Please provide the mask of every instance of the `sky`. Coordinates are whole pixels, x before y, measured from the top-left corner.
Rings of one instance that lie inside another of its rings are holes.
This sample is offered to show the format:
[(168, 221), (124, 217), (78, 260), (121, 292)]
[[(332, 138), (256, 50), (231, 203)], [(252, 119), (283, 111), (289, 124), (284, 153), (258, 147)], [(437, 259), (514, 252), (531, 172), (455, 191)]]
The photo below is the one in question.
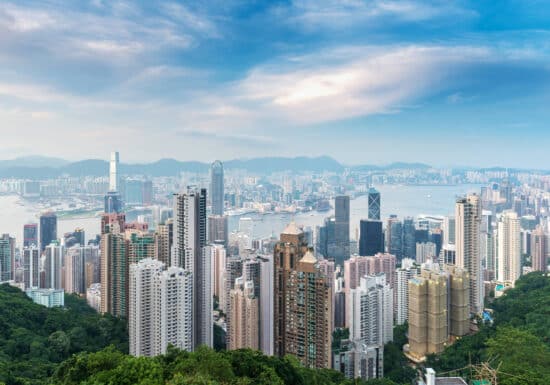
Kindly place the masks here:
[(423, 162), (438, 166), (494, 166), (550, 168), (550, 1), (530, 0), (423, 1), (409, 0), (337, 0), (255, 1), (229, 0), (195, 1), (43, 1), (0, 1), (0, 159), (43, 154), (68, 159), (107, 158), (110, 151), (119, 150), (122, 161), (144, 162), (165, 158), (206, 161), (265, 156), (309, 156), (328, 155), (346, 164), (385, 164), (396, 161)]

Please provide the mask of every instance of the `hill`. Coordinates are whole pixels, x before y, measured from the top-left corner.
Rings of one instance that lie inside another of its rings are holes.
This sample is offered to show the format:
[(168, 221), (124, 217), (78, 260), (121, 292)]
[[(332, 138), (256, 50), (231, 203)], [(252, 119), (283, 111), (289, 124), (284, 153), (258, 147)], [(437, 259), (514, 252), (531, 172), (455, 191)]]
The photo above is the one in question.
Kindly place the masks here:
[(66, 295), (65, 301), (66, 307), (50, 309), (34, 303), (19, 289), (3, 284), (0, 288), (0, 381), (8, 385), (36, 385), (46, 383), (61, 362), (75, 353), (86, 351), (94, 352), (112, 344), (123, 352), (127, 352), (128, 346), (126, 325), (124, 321), (108, 316), (101, 316), (88, 306), (84, 300), (72, 295)]

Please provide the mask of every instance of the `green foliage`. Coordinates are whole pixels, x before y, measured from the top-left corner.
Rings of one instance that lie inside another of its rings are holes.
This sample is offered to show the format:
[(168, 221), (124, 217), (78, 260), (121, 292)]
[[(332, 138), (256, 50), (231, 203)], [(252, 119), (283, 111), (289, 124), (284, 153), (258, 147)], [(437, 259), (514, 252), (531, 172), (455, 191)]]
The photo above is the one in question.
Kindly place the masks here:
[(92, 352), (102, 349), (109, 344), (114, 344), (118, 350), (126, 352), (128, 348), (127, 333), (125, 322), (109, 316), (101, 316), (88, 306), (85, 301), (73, 295), (66, 295), (65, 300), (66, 307), (49, 309), (34, 303), (19, 289), (6, 285), (0, 285), (0, 382), (9, 385), (32, 385), (45, 383), (60, 363), (74, 354), (84, 350)]
[(388, 379), (399, 384), (410, 384), (412, 380), (416, 377), (416, 371), (408, 365), (408, 361), (403, 353), (402, 348), (407, 342), (407, 334), (408, 324), (394, 327), (394, 341), (386, 344), (384, 348), (384, 376)]

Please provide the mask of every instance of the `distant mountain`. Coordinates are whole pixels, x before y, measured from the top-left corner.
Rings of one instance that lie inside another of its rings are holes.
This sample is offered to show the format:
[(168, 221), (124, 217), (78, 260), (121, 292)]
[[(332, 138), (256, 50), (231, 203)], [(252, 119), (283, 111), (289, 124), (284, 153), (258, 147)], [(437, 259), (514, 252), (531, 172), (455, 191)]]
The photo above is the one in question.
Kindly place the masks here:
[(374, 171), (378, 170), (382, 171), (400, 169), (424, 169), (422, 170), (428, 169), (433, 167), (427, 164), (419, 163), (395, 162), (387, 165), (360, 165), (351, 167), (352, 170), (357, 171)]
[[(62, 164), (58, 166), (50, 166), (48, 162), (41, 164), (28, 163), (24, 165), (9, 162), (6, 167), (0, 167), (0, 178), (21, 178), (34, 179), (51, 178), (65, 175), (78, 177), (83, 176), (107, 176), (109, 164), (106, 160), (89, 159), (76, 162)], [(344, 166), (335, 160), (327, 156), (313, 158), (305, 157), (288, 158), (276, 157), (259, 158), (244, 160), (232, 160), (224, 162), (224, 168), (229, 169), (241, 169), (260, 174), (284, 171), (305, 172), (321, 172), (325, 171), (340, 172), (344, 170)], [(172, 159), (162, 159), (153, 163), (137, 164), (120, 164), (120, 174), (133, 175), (142, 175), (154, 177), (159, 176), (175, 176), (182, 172), (203, 173), (209, 171), (210, 163), (191, 161), (179, 161)]]
[(0, 169), (3, 169), (15, 167), (21, 167), (40, 168), (47, 167), (58, 168), (66, 165), (70, 163), (69, 161), (62, 159), (53, 157), (37, 156), (28, 156), (24, 157), (19, 157), (14, 159), (8, 160), (0, 160)]

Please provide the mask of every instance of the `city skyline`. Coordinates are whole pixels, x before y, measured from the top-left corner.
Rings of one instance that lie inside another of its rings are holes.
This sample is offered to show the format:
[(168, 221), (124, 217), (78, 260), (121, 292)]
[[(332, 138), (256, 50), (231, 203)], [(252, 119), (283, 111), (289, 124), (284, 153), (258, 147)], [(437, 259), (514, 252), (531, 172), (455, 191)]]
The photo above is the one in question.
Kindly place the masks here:
[[(0, 65), (0, 118), (3, 122), (4, 154), (8, 158), (39, 153), (71, 159), (101, 158), (115, 147), (126, 154), (125, 159), (132, 162), (167, 158), (208, 161), (244, 157), (304, 154), (303, 142), (308, 143), (307, 156), (327, 154), (347, 164), (416, 161), (440, 165), (538, 167), (550, 136), (543, 123), (549, 119), (547, 86), (550, 76), (547, 51), (548, 11), (527, 2), (499, 1), (497, 14), (491, 4), (468, 1), (437, 2), (351, 1), (299, 1), (249, 5), (231, 1), (184, 5), (177, 2), (134, 3), (97, 1), (64, 5), (54, 2), (4, 2), (0, 7)], [(58, 146), (58, 139), (78, 136), (86, 145), (85, 155), (78, 146)], [(130, 151), (147, 143), (147, 153)], [(460, 161), (447, 155), (460, 148)]]

